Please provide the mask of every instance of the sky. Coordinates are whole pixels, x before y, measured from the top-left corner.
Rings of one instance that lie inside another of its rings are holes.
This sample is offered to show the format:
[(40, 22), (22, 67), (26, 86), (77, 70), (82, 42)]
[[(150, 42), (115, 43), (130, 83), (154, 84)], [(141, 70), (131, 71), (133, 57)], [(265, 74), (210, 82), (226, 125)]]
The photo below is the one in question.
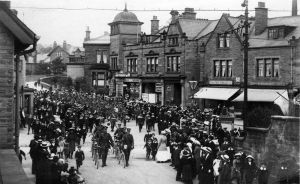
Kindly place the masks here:
[[(170, 10), (178, 10), (180, 14), (183, 12), (184, 8), (194, 8), (197, 14), (197, 18), (214, 20), (220, 18), (223, 13), (228, 13), (232, 16), (238, 16), (244, 13), (243, 11), (227, 11), (230, 10), (244, 10), (241, 4), (245, 0), (50, 0), (11, 0), (11, 8), (18, 10), (18, 17), (32, 30), (40, 37), (39, 43), (45, 45), (52, 45), (55, 40), (60, 46), (65, 39), (67, 43), (77, 46), (82, 47), (83, 40), (85, 36), (85, 31), (88, 25), (91, 32), (91, 38), (97, 37), (103, 35), (105, 31), (109, 32), (110, 30), (108, 23), (112, 22), (114, 18), (119, 12), (123, 11), (126, 3), (128, 10), (136, 14), (137, 18), (144, 23), (142, 26), (142, 32), (150, 33), (150, 22), (154, 15), (160, 20), (160, 27), (167, 25), (171, 17)], [(266, 3), (266, 7), (270, 10), (285, 10), (283, 11), (269, 11), (269, 17), (287, 16), (291, 15), (292, 0), (249, 0), (249, 10), (254, 10), (259, 1)], [(226, 11), (202, 11), (204, 10), (228, 10)], [(254, 16), (254, 12), (250, 11), (250, 16)], [(137, 10), (147, 10), (145, 11), (135, 11)], [(67, 9), (74, 9), (72, 10), (65, 10)], [(107, 9), (105, 10), (98, 10), (100, 9)]]

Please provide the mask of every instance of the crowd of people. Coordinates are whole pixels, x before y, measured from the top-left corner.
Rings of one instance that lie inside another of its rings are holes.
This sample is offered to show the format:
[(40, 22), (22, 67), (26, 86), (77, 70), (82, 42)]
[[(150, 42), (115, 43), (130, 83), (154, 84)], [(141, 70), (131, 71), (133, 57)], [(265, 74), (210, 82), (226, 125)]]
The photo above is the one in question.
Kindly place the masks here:
[[(129, 120), (135, 120), (140, 133), (144, 128), (148, 131), (144, 138), (146, 151), (146, 157), (155, 160), (160, 163), (171, 161), (171, 165), (177, 170), (176, 180), (186, 183), (191, 183), (197, 176), (200, 184), (252, 184), (255, 178), (262, 184), (267, 183), (268, 177), (268, 172), (263, 162), (260, 167), (256, 166), (253, 156), (249, 155), (237, 149), (237, 140), (245, 136), (243, 131), (236, 129), (228, 131), (226, 127), (222, 128), (218, 115), (213, 115), (213, 111), (202, 111), (195, 106), (184, 108), (177, 106), (151, 104), (140, 101), (130, 101), (118, 98), (111, 98), (69, 90), (56, 90), (35, 92), (34, 111), (32, 115), (26, 115), (25, 119), (28, 124), (28, 133), (33, 132), (34, 138), (30, 144), (30, 155), (32, 159), (32, 173), (36, 175), (36, 184), (45, 183), (80, 183), (79, 169), (85, 157), (80, 144), (84, 144), (88, 133), (91, 133), (93, 141), (97, 143), (102, 160), (102, 167), (105, 167), (108, 150), (113, 147), (116, 140), (127, 146), (124, 150), (127, 167), (129, 163), (130, 152), (134, 147), (134, 139), (126, 125)], [(72, 159), (76, 158), (76, 167), (68, 168), (68, 159)], [(108, 131), (108, 127), (114, 134), (114, 139)], [(158, 130), (158, 138), (154, 133), (156, 126)]]

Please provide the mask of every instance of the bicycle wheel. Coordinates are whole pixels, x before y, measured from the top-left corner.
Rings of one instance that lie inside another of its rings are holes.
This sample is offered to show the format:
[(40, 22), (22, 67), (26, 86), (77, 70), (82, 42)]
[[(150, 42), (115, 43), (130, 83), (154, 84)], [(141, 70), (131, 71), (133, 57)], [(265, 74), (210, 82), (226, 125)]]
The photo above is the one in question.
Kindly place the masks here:
[(124, 169), (126, 166), (125, 156), (124, 152), (122, 152), (121, 157), (121, 162)]
[(98, 154), (99, 153), (95, 152), (94, 164), (96, 165), (97, 163), (98, 158)]
[(97, 158), (97, 164), (96, 165), (98, 170), (100, 163), (99, 158)]

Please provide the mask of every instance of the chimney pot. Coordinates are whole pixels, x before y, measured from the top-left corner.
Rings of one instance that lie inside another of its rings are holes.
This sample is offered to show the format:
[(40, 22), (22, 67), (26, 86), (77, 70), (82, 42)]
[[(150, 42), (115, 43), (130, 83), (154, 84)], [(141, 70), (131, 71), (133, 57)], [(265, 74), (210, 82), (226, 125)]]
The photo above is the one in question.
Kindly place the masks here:
[(258, 2), (258, 8), (265, 8), (265, 2)]
[(293, 0), (292, 5), (292, 16), (297, 16), (297, 10), (298, 12), (297, 7), (297, 0)]

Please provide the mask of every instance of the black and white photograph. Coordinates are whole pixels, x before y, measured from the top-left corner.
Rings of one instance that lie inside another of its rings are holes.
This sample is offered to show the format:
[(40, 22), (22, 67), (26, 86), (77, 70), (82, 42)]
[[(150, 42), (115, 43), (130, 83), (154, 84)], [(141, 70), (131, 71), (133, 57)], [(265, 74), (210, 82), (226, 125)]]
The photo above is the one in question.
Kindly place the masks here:
[(300, 17), (296, 0), (107, 0), (0, 0), (0, 184), (300, 184)]

